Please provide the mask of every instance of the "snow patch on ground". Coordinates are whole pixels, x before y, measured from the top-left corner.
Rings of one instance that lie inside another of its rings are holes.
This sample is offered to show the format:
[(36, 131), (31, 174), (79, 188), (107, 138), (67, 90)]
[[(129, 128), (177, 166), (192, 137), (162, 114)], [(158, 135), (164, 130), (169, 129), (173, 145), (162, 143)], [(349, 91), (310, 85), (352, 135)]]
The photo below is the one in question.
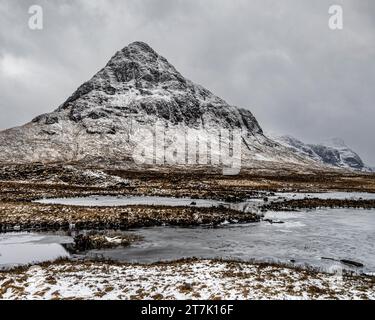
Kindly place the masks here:
[(297, 270), (284, 267), (255, 265), (247, 263), (214, 261), (206, 260), (194, 260), (155, 265), (118, 265), (95, 262), (87, 262), (83, 263), (65, 262), (47, 265), (33, 266), (23, 271), (19, 270), (0, 272), (0, 299), (71, 299), (75, 298), (92, 299), (244, 299), (375, 299), (374, 277), (343, 276), (332, 274), (316, 273), (304, 270)]

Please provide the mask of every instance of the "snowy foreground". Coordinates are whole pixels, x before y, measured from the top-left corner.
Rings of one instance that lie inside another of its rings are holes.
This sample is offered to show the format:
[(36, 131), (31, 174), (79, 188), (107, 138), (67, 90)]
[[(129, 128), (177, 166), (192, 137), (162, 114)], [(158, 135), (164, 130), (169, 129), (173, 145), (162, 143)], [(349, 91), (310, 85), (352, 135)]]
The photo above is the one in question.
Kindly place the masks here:
[(77, 298), (88, 299), (375, 299), (375, 277), (341, 276), (275, 266), (256, 265), (245, 263), (202, 260), (187, 260), (183, 261), (151, 265), (114, 264), (97, 262), (71, 262), (65, 261), (39, 265), (7, 271), (0, 272), (0, 299), (73, 299)]

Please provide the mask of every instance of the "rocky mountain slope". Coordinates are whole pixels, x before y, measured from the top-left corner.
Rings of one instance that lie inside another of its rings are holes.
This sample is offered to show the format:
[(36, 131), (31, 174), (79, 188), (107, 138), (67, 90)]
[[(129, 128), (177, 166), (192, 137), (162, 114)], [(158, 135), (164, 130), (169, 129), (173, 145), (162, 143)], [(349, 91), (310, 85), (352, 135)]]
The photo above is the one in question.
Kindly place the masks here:
[(331, 139), (319, 144), (307, 144), (291, 136), (272, 136), (272, 139), (289, 148), (301, 156), (308, 157), (318, 162), (326, 164), (335, 167), (364, 171), (371, 171), (370, 167), (366, 167), (359, 155), (347, 146), (342, 139), (336, 138)]
[[(53, 162), (70, 162), (97, 163), (103, 165), (133, 166), (142, 162), (134, 161), (134, 153), (141, 144), (142, 150), (136, 154), (148, 159), (143, 163), (159, 165), (167, 163), (178, 164), (192, 164), (196, 161), (202, 164), (217, 165), (223, 164), (219, 157), (226, 146), (234, 159), (241, 162), (242, 167), (261, 167), (296, 165), (318, 166), (316, 163), (295, 153), (266, 137), (257, 121), (250, 111), (232, 106), (206, 89), (186, 79), (163, 57), (158, 54), (147, 44), (140, 42), (134, 42), (116, 53), (109, 61), (106, 66), (78, 88), (68, 99), (53, 112), (41, 115), (25, 125), (0, 132), (0, 162), (6, 163)], [(219, 145), (219, 155), (213, 153), (218, 150), (211, 138), (220, 137), (217, 130), (241, 130), (240, 142), (241, 148), (240, 152), (230, 143)], [(200, 146), (211, 150), (211, 154), (205, 159), (195, 154), (189, 159), (189, 145), (198, 143), (192, 138), (198, 138)], [(156, 125), (162, 129), (161, 135), (154, 133), (147, 136), (143, 135), (144, 129), (153, 130)], [(188, 157), (183, 153), (188, 150)], [(187, 135), (188, 130), (193, 136)]]

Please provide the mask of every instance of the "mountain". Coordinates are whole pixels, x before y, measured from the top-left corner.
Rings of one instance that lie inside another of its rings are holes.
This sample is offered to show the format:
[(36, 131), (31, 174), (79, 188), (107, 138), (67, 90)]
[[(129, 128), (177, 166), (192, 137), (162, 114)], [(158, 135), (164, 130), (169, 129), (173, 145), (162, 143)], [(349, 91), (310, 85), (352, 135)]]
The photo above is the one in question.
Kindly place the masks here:
[[(240, 142), (241, 148), (240, 154), (234, 155), (234, 144), (221, 145), (220, 153), (227, 146), (233, 157), (242, 160), (242, 166), (254, 168), (278, 166), (282, 167), (299, 165), (316, 166), (314, 162), (298, 155), (265, 136), (258, 122), (249, 110), (232, 106), (203, 87), (185, 78), (164, 58), (143, 42), (134, 42), (117, 52), (104, 67), (89, 80), (80, 86), (71, 96), (54, 111), (37, 117), (25, 125), (0, 132), (0, 163), (59, 162), (76, 162), (105, 165), (135, 166), (134, 153), (140, 145), (144, 148), (137, 154), (148, 159), (145, 164), (163, 164), (167, 158), (164, 153), (169, 152), (169, 158), (175, 157), (178, 149), (185, 151), (189, 142), (196, 144), (186, 133), (192, 131), (199, 140), (199, 147), (205, 146), (217, 151), (215, 143), (209, 140), (218, 135), (218, 130), (241, 130)], [(163, 128), (162, 136), (153, 135), (145, 137), (142, 132), (153, 129), (156, 125)], [(185, 155), (173, 159), (172, 163), (182, 164), (189, 163)], [(214, 165), (219, 163), (213, 152), (206, 163)], [(157, 150), (150, 152), (153, 147)]]
[(297, 155), (308, 157), (316, 161), (335, 167), (345, 168), (354, 170), (365, 171), (371, 171), (370, 168), (366, 167), (359, 155), (349, 148), (342, 139), (336, 138), (331, 139), (319, 144), (307, 144), (291, 136), (286, 135), (284, 136), (272, 136), (272, 139), (293, 150)]

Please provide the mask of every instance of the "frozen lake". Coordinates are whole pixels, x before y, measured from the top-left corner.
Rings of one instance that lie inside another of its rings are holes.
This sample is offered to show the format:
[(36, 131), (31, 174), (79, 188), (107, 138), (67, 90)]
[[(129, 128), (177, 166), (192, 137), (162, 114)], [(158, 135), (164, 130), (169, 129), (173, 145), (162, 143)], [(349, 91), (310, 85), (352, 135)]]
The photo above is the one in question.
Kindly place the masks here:
[(34, 263), (52, 260), (62, 257), (70, 257), (69, 253), (65, 250), (62, 244), (72, 243), (73, 239), (67, 236), (48, 234), (42, 234), (22, 232), (18, 233), (13, 232), (9, 233), (0, 233), (0, 267), (4, 267)]
[(45, 199), (34, 201), (36, 202), (46, 204), (58, 204), (78, 206), (115, 206), (138, 205), (154, 205), (177, 206), (189, 206), (195, 203), (194, 205), (200, 207), (206, 207), (217, 206), (221, 204), (225, 204), (225, 202), (212, 200), (185, 198), (162, 197), (154, 196), (90, 196), (86, 197), (66, 198)]
[[(267, 212), (264, 218), (283, 221), (282, 225), (265, 222), (237, 225), (225, 225), (215, 228), (196, 227), (192, 228), (163, 227), (143, 228), (126, 232), (142, 236), (143, 240), (128, 247), (105, 250), (92, 250), (85, 253), (86, 256), (108, 258), (120, 261), (146, 263), (158, 261), (172, 260), (185, 257), (218, 258), (238, 259), (248, 261), (266, 261), (288, 263), (292, 262), (297, 265), (306, 265), (324, 269), (328, 271), (335, 266), (351, 269), (338, 261), (344, 259), (353, 260), (364, 264), (364, 268), (352, 268), (360, 272), (375, 273), (375, 251), (373, 247), (375, 242), (375, 210), (349, 209), (321, 209), (301, 212)], [(61, 235), (29, 233), (6, 233), (0, 235), (0, 266), (6, 266), (54, 259), (61, 256), (65, 257), (70, 256), (62, 245), (74, 241), (71, 237)], [(337, 261), (321, 259), (324, 257), (337, 260)]]
[(98, 250), (90, 251), (90, 255), (98, 254), (105, 257), (121, 261), (147, 263), (164, 260), (172, 260), (185, 257), (218, 258), (239, 259), (248, 261), (255, 260), (260, 261), (289, 263), (294, 260), (296, 265), (309, 265), (327, 270), (334, 265), (345, 266), (337, 261), (322, 259), (323, 257), (337, 260), (346, 259), (353, 260), (364, 264), (362, 271), (375, 273), (375, 251), (373, 247), (375, 242), (375, 210), (332, 209), (326, 210), (322, 209), (305, 212), (267, 212), (265, 218), (284, 221), (282, 224), (274, 224), (264, 221), (256, 223), (237, 225), (228, 225), (217, 228), (193, 228), (159, 227), (141, 229), (133, 232), (143, 237), (143, 241), (126, 249)]
[(230, 204), (222, 201), (207, 199), (179, 198), (154, 196), (99, 196), (101, 195), (93, 196), (68, 198), (56, 198), (35, 200), (35, 202), (45, 204), (57, 204), (77, 206), (115, 206), (138, 205), (153, 205), (176, 206), (189, 206), (193, 205), (199, 207), (207, 207), (223, 205), (228, 205), (232, 206), (248, 204), (254, 202), (263, 202), (263, 198), (267, 196), (269, 200), (292, 199), (317, 198), (322, 199), (350, 199), (357, 200), (361, 199), (366, 200), (375, 200), (375, 193), (357, 193), (335, 192), (313, 193), (275, 193), (270, 196), (268, 192), (263, 192), (258, 195), (243, 202), (234, 204)]

